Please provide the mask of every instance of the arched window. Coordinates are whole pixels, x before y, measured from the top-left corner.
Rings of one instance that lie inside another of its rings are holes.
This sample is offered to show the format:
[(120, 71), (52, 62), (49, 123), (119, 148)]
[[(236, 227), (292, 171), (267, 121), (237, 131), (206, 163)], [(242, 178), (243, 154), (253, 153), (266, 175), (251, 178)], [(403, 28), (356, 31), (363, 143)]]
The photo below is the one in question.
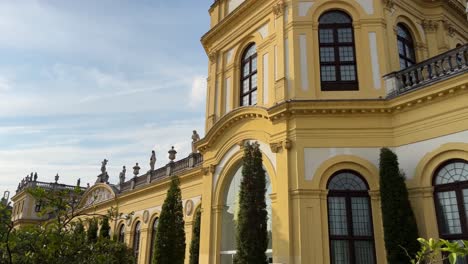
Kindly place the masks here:
[(440, 237), (449, 240), (468, 239), (468, 162), (464, 160), (451, 160), (440, 167), (436, 172), (434, 178), (434, 196), (438, 222)]
[(257, 54), (256, 47), (255, 43), (251, 43), (244, 52), (242, 57), (241, 66), (241, 74), (240, 105), (242, 106), (257, 105)]
[(158, 218), (155, 218), (154, 222), (153, 220), (152, 230), (151, 228), (150, 246), (149, 263), (153, 263), (150, 261), (152, 261), (154, 252), (154, 248), (156, 236), (158, 223)]
[(341, 171), (334, 175), (328, 183), (328, 210), (329, 228), (330, 250), (330, 258), (332, 264), (344, 263), (355, 264), (372, 264), (376, 263), (371, 208), (367, 183), (356, 173), (352, 171)]
[(139, 252), (140, 246), (141, 228), (141, 222), (138, 221), (136, 225), (135, 226), (134, 232), (133, 247), (133, 252), (137, 263), (138, 261)]
[(397, 36), (398, 48), (400, 64), (400, 69), (404, 69), (413, 65), (416, 63), (414, 44), (414, 42), (410, 32), (404, 24), (400, 23), (398, 24), (397, 25)]
[[(224, 203), (224, 207), (222, 217), (222, 225), (220, 261), (221, 264), (232, 264), (234, 255), (236, 254), (236, 231), (237, 215), (239, 207), (239, 197), (240, 185), (242, 178), (242, 165), (235, 173), (230, 183), (225, 190)], [(266, 179), (267, 192), (265, 196), (267, 205), (268, 219), (267, 228), (269, 241), (268, 248), (266, 252), (268, 257), (272, 259), (272, 231), (271, 202), (270, 195), (272, 190), (268, 175), (267, 174)]]
[(125, 239), (125, 225), (123, 224), (121, 224), (119, 230), (118, 241), (122, 243), (124, 243)]
[(351, 17), (344, 12), (336, 11), (331, 11), (322, 15), (319, 20), (319, 37), (320, 59), (321, 85), (322, 90), (327, 91), (354, 90), (358, 90), (358, 85), (356, 61), (355, 50), (354, 35)]

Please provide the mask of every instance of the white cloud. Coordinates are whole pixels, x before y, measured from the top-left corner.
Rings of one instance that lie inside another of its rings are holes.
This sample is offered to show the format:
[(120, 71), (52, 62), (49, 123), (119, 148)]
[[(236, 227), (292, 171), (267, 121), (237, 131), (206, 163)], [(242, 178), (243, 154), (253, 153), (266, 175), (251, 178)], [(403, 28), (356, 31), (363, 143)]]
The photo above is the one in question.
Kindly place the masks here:
[(191, 107), (197, 107), (204, 103), (205, 102), (207, 86), (207, 82), (205, 77), (197, 76), (195, 77), (194, 77), (192, 81), (191, 92), (190, 101), (189, 103)]

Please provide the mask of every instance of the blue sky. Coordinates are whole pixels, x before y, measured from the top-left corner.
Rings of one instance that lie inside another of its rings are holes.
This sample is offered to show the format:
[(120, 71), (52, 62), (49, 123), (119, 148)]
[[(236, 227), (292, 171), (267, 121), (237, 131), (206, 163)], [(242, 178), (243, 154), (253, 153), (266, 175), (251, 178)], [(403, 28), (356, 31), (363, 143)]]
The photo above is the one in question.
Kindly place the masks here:
[[(108, 168), (111, 182), (117, 182), (119, 172), (124, 164), (128, 168), (139, 162), (143, 171), (148, 170), (151, 150), (156, 149), (158, 167), (168, 163), (167, 152), (173, 144), (177, 150), (179, 159), (190, 153), (191, 130), (196, 129), (203, 137), (207, 67), (208, 61), (199, 39), (209, 28), (208, 10), (213, 0), (141, 0), (137, 1), (95, 0), (17, 0), (12, 1), (0, 1), (0, 191), (9, 190), (14, 192), (19, 181), (31, 172), (37, 172), (41, 181), (53, 181), (55, 174), (59, 173), (61, 182), (75, 184), (80, 177), (82, 184), (93, 183), (100, 172), (100, 163), (106, 157), (109, 161)], [(127, 177), (132, 173), (130, 168)]]

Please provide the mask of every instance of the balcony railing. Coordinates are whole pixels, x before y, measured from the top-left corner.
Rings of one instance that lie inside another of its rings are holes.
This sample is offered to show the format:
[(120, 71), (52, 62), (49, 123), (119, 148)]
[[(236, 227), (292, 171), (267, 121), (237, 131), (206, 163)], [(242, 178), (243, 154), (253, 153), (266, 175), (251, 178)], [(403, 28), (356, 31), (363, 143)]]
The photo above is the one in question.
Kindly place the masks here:
[(418, 89), (422, 87), (463, 73), (468, 72), (468, 43), (459, 47), (419, 63), (400, 71), (389, 74), (384, 77), (387, 89), (387, 98), (392, 98)]

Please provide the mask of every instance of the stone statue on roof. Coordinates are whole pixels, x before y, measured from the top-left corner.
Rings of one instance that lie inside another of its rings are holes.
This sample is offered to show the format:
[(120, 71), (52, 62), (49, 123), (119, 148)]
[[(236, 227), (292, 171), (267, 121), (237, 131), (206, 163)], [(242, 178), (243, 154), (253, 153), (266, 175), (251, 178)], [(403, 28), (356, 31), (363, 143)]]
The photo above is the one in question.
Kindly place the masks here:
[(197, 153), (197, 150), (195, 146), (195, 143), (200, 140), (200, 137), (196, 130), (193, 130), (192, 141), (192, 153)]
[(120, 184), (123, 184), (125, 182), (126, 174), (125, 176), (126, 172), (126, 166), (123, 166), (122, 172), (120, 172), (119, 177)]
[(107, 158), (106, 160), (105, 158), (102, 162), (101, 171), (102, 174), (106, 173), (106, 166), (108, 162)]
[(151, 172), (154, 171), (156, 160), (156, 155), (154, 150), (152, 150), (152, 154), (150, 158), (150, 170)]

